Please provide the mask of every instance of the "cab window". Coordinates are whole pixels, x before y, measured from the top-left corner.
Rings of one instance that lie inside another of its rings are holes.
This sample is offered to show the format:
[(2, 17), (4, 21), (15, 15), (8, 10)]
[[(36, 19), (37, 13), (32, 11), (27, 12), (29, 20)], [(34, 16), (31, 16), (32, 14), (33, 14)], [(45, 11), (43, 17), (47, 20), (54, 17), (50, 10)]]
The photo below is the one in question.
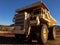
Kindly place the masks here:
[(36, 10), (34, 10), (34, 15), (39, 14), (40, 14), (41, 11), (38, 9)]

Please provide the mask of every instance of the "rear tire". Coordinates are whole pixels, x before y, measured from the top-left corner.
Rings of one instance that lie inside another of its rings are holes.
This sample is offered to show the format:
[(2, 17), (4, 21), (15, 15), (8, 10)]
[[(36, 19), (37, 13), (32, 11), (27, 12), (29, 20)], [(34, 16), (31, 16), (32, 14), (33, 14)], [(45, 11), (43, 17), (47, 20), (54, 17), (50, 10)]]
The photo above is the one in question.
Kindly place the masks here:
[(55, 27), (51, 27), (49, 30), (48, 39), (51, 40), (55, 40), (56, 38), (56, 32)]
[(48, 36), (48, 29), (46, 25), (44, 23), (42, 26), (37, 29), (40, 31), (38, 31), (36, 35), (37, 35), (37, 41), (40, 43), (45, 44), (47, 42)]

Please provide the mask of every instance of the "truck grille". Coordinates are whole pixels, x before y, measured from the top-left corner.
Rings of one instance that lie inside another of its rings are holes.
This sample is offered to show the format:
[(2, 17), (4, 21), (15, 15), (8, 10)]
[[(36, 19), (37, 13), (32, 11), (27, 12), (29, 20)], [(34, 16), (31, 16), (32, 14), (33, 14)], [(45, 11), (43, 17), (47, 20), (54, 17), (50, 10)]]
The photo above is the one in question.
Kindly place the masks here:
[(15, 17), (15, 26), (19, 26), (24, 27), (24, 14), (23, 13), (21, 14), (16, 14)]

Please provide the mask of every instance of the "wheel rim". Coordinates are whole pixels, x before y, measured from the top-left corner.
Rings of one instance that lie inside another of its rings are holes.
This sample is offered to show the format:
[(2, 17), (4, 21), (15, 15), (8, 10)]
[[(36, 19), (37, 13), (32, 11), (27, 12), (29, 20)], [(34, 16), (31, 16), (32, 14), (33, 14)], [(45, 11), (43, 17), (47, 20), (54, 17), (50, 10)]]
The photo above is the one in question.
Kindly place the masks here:
[(43, 28), (41, 34), (42, 32), (41, 36), (43, 43), (46, 43), (47, 42), (48, 34), (47, 36), (48, 33), (46, 28)]
[(43, 32), (43, 37), (45, 41), (47, 38), (47, 31), (44, 27), (42, 34)]

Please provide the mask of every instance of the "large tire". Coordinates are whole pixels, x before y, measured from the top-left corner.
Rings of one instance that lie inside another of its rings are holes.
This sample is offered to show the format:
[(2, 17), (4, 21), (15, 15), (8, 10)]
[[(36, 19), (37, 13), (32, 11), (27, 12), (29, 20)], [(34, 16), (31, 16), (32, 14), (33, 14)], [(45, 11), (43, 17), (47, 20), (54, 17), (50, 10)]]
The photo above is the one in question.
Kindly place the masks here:
[(38, 30), (39, 30), (37, 33), (37, 41), (40, 43), (45, 44), (47, 42), (48, 38), (48, 29), (46, 25), (44, 24), (40, 26)]
[(51, 40), (55, 40), (56, 38), (56, 31), (54, 26), (49, 29), (48, 39)]

